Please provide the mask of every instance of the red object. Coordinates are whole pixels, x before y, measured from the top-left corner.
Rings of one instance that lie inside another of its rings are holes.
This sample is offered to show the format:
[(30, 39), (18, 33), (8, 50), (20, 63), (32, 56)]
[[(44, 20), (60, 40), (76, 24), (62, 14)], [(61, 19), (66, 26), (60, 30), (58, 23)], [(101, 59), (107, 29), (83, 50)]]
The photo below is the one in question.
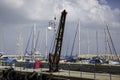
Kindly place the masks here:
[(36, 70), (38, 68), (40, 68), (40, 60), (35, 60), (35, 66)]

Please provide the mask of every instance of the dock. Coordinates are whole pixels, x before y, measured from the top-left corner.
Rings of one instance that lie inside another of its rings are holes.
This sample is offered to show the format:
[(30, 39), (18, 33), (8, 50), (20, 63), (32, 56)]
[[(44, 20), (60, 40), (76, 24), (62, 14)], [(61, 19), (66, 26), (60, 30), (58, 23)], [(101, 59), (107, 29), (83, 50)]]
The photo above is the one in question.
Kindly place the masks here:
[[(48, 68), (41, 68), (37, 69), (29, 68), (24, 69), (21, 67), (15, 67), (14, 70), (22, 73), (30, 73), (34, 71), (38, 73), (39, 76), (44, 75), (50, 75), (54, 77), (63, 78), (67, 80), (81, 80), (79, 79), (84, 80), (120, 80), (120, 75), (118, 74), (119, 75), (114, 74), (104, 73), (98, 73), (84, 72), (76, 71), (66, 70), (62, 70), (62, 69), (58, 72), (51, 72), (53, 73), (47, 72), (48, 70)], [(10, 67), (8, 66), (0, 66), (0, 71), (5, 69)]]

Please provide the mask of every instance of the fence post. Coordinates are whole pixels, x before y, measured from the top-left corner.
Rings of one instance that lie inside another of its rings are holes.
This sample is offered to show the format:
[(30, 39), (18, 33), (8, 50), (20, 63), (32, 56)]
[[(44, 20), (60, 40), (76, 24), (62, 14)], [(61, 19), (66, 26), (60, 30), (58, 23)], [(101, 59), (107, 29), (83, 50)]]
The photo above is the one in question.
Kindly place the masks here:
[(94, 65), (94, 80), (96, 80), (96, 62)]
[(78, 64), (80, 64), (80, 76), (82, 79), (82, 62)]
[(69, 78), (70, 76), (70, 62), (69, 64)]
[(111, 70), (111, 63), (109, 66), (110, 72), (109, 70), (110, 80), (112, 80), (111, 72), (112, 68)]

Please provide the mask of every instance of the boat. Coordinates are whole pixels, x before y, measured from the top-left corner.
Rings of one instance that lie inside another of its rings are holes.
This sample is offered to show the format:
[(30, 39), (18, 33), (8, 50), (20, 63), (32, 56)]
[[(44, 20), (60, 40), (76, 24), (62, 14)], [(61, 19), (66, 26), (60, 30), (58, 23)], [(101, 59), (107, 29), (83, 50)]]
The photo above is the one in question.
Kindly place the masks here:
[(118, 60), (110, 60), (107, 62), (111, 65), (120, 65), (120, 61)]
[[(39, 37), (40, 31), (37, 31), (36, 29), (36, 25), (34, 25), (31, 30), (31, 32), (28, 40), (24, 54), (21, 59), (20, 59), (16, 61), (21, 61), (19, 62), (24, 61), (34, 61), (39, 59), (40, 60), (44, 60), (45, 58), (45, 56), (41, 54), (37, 47), (38, 45)], [(31, 44), (32, 44), (32, 46), (31, 51), (28, 51), (28, 49), (30, 45)], [(31, 41), (32, 43), (29, 42)], [(37, 35), (36, 36), (36, 34), (37, 34)]]
[(37, 51), (33, 54), (31, 54), (27, 53), (24, 57), (25, 61), (31, 61), (40, 60), (42, 60), (40, 61), (45, 60), (45, 56), (41, 55), (42, 54), (38, 51)]

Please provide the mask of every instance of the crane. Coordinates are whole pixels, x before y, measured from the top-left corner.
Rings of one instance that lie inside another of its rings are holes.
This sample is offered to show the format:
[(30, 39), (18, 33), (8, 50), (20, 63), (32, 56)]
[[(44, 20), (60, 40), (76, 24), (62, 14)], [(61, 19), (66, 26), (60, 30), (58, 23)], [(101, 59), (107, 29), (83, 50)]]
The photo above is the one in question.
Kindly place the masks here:
[[(59, 64), (61, 52), (62, 43), (63, 41), (64, 29), (66, 17), (67, 13), (66, 10), (63, 10), (61, 14), (61, 18), (59, 23), (58, 30), (56, 34), (56, 37), (54, 41), (54, 46), (56, 46), (52, 48), (54, 48), (54, 52), (50, 53), (49, 54), (49, 71), (51, 72), (55, 72), (59, 71)], [(53, 55), (53, 53), (54, 53), (54, 54)]]

